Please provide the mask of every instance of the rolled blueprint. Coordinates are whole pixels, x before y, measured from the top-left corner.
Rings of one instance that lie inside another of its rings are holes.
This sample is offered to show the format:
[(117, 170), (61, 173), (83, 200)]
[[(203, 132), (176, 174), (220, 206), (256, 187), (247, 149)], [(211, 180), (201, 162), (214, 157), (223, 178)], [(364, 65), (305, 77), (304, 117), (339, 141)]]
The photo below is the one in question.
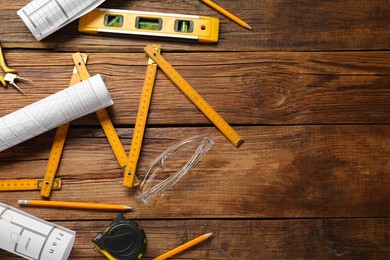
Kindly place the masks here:
[(4, 150), (68, 122), (106, 107), (113, 104), (111, 97), (100, 75), (96, 75), (86, 80), (81, 82), (56, 93), (41, 100), (0, 118), (0, 151)]
[(76, 235), (75, 231), (68, 229), (41, 219), (22, 211), (2, 203), (0, 203), (0, 248), (20, 256), (26, 259), (45, 260), (54, 260), (52, 259), (67, 260), (72, 249)]
[(105, 0), (60, 0), (62, 1), (54, 0), (34, 0), (16, 12), (22, 19), (26, 25), (36, 38), (38, 40), (42, 39), (54, 32), (100, 5)]

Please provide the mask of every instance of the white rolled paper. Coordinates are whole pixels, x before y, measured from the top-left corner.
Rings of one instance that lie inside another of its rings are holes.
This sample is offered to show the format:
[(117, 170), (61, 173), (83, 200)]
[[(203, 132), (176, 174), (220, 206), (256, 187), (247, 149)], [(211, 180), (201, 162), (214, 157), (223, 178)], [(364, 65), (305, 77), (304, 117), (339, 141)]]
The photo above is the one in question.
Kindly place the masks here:
[(92, 10), (101, 4), (105, 0), (60, 0), (62, 1), (54, 0), (34, 0), (16, 12), (19, 15), (38, 41), (44, 38), (76, 19)]
[(86, 80), (65, 89), (34, 103), (0, 118), (0, 151), (4, 150), (43, 133), (61, 125), (91, 113), (109, 106), (113, 104), (111, 97), (100, 75), (98, 74)]

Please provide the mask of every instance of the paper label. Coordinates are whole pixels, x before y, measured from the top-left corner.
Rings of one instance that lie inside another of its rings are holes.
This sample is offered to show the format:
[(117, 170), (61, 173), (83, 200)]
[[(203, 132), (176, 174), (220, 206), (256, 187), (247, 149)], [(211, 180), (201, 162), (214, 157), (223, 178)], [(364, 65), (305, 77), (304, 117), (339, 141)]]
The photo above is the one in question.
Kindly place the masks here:
[(12, 207), (0, 203), (0, 248), (20, 256), (27, 259), (42, 260), (56, 260), (54, 259), (64, 260), (68, 259), (70, 253), (74, 243), (76, 233), (73, 231), (43, 220)]

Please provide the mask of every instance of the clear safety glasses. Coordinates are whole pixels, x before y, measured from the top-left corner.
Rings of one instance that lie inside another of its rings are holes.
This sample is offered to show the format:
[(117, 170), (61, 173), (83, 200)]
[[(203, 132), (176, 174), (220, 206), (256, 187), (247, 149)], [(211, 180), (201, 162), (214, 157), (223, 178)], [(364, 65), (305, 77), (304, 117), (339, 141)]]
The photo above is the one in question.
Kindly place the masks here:
[(135, 194), (136, 199), (141, 203), (146, 204), (159, 195), (163, 195), (164, 191), (170, 188), (189, 172), (198, 162), (204, 154), (206, 154), (215, 142), (211, 137), (204, 135), (200, 136), (197, 136), (186, 139), (172, 146), (166, 150), (152, 162), (144, 178), (139, 185)]

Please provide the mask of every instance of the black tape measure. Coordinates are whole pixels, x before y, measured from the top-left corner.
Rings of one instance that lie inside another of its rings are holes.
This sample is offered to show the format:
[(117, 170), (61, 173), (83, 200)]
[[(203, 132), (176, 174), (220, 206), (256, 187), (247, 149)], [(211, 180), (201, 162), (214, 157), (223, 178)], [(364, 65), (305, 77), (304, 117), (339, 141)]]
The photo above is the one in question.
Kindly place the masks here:
[(106, 255), (109, 259), (130, 260), (140, 260), (146, 249), (146, 237), (144, 231), (139, 227), (137, 223), (127, 219), (122, 214), (118, 214), (116, 218), (107, 229), (103, 232), (96, 235), (92, 240), (92, 241), (102, 253)]

